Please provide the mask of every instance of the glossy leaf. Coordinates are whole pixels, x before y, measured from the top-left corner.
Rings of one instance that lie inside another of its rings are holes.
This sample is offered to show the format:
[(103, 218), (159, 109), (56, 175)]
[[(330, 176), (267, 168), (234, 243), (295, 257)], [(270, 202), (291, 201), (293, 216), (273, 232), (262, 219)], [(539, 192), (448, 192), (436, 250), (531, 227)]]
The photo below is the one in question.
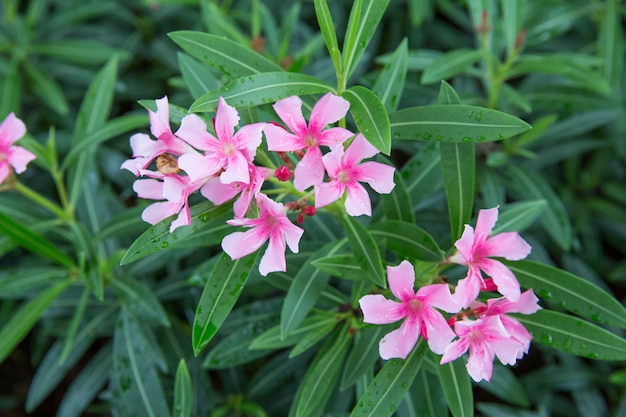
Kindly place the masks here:
[(358, 129), (368, 141), (384, 154), (388, 155), (391, 151), (391, 138), (388, 114), (383, 104), (375, 93), (365, 87), (359, 86), (355, 86), (343, 92), (342, 96), (350, 102), (350, 112)]
[(255, 350), (272, 349), (279, 349), (295, 345), (308, 333), (327, 327), (333, 328), (337, 322), (332, 316), (313, 316), (305, 319), (298, 328), (294, 329), (287, 337), (281, 337), (281, 330), (280, 326), (275, 326), (268, 330), (252, 341), (250, 348)]
[(68, 277), (68, 273), (67, 269), (59, 267), (57, 268), (49, 266), (46, 267), (35, 266), (12, 269), (4, 268), (0, 271), (0, 299), (23, 298), (28, 294), (32, 292), (38, 292), (63, 279)]
[(405, 183), (408, 194), (414, 206), (421, 202), (429, 196), (433, 194), (443, 186), (443, 178), (440, 163), (441, 160), (438, 143), (432, 142), (423, 147), (410, 158), (401, 168), (400, 173)]
[(399, 359), (390, 359), (378, 373), (374, 379), (369, 385), (365, 393), (359, 398), (357, 406), (351, 412), (350, 417), (387, 417), (392, 415), (401, 402), (404, 395), (413, 381), (423, 362), (428, 348), (424, 340), (420, 340), (413, 350), (405, 360)]
[(169, 230), (170, 226), (170, 222), (173, 216), (151, 227), (135, 240), (125, 253), (121, 261), (121, 265), (129, 264), (149, 255), (160, 251), (165, 250), (179, 240), (182, 241), (191, 237), (197, 233), (223, 225), (232, 215), (230, 212), (231, 208), (228, 204), (219, 206), (214, 206), (209, 202), (205, 202), (196, 205), (190, 208), (190, 215), (191, 221), (190, 225), (177, 228), (172, 234)]
[(447, 403), (453, 417), (473, 417), (474, 413), (474, 402), (471, 383), (469, 375), (465, 365), (464, 360), (457, 360), (437, 367), (439, 377)]
[(406, 37), (391, 55), (389, 60), (384, 67), (377, 79), (372, 89), (374, 93), (378, 96), (388, 112), (395, 111), (399, 104), (405, 85), (405, 80), (407, 71), (408, 49), (408, 43)]
[(519, 232), (525, 229), (534, 223), (542, 214), (546, 208), (547, 205), (546, 200), (536, 200), (532, 201), (526, 201), (513, 203), (508, 205), (499, 213), (498, 220), (495, 226), (492, 230), (492, 235), (504, 232), (516, 231)]
[(411, 223), (415, 223), (415, 217), (413, 211), (413, 205), (411, 198), (401, 174), (399, 170), (395, 170), (394, 177), (395, 186), (391, 193), (381, 195), (380, 205), (386, 218), (390, 220), (396, 220)]
[(515, 405), (519, 407), (528, 408), (531, 404), (527, 394), (523, 386), (518, 378), (508, 366), (502, 365), (496, 362), (494, 364), (492, 377), (490, 381), (481, 381), (478, 386), (495, 396), (508, 403)]
[(339, 254), (341, 255), (324, 256), (326, 257), (319, 258), (311, 262), (312, 265), (333, 276), (344, 279), (356, 281), (360, 281), (367, 280), (367, 277), (363, 274), (360, 266), (352, 254)]
[(474, 198), (474, 192), (476, 172), (475, 148), (473, 144), (469, 143), (440, 143), (441, 163), (447, 199), (452, 238), (453, 242), (461, 236), (465, 224), (469, 223), (472, 213)]
[(191, 105), (190, 112), (206, 112), (215, 111), (220, 97), (224, 98), (229, 104), (239, 107), (254, 106), (271, 103), (295, 95), (305, 95), (330, 92), (334, 90), (328, 84), (315, 77), (307, 75), (281, 71), (279, 72), (267, 72), (238, 78), (218, 90), (210, 91), (199, 98)]
[(372, 282), (381, 287), (386, 288), (386, 281), (382, 261), (378, 247), (374, 238), (367, 228), (354, 218), (350, 216), (345, 216), (342, 223), (346, 232), (351, 249), (357, 262), (361, 267), (364, 273)]
[[(209, 275), (195, 314), (192, 333), (192, 341), (194, 352), (196, 356), (204, 349), (219, 329), (237, 301), (249, 276), (258, 254), (258, 252), (233, 261), (227, 254), (223, 253)], [(198, 273), (202, 274), (207, 273), (202, 264), (198, 269)]]
[(462, 104), (460, 97), (456, 91), (449, 83), (442, 79), (441, 83), (438, 98), (438, 104), (445, 104), (449, 105), (456, 104)]
[(389, 220), (380, 223), (376, 223), (369, 226), (369, 230), (372, 236), (377, 240), (386, 239), (389, 248), (404, 257), (412, 258), (432, 262), (440, 262), (444, 260), (443, 252), (438, 246), (434, 239), (423, 229), (413, 223), (402, 222), (400, 221)]
[(533, 341), (540, 343), (571, 354), (588, 358), (612, 361), (626, 361), (626, 340), (603, 328), (575, 317), (549, 310), (541, 310), (531, 315), (514, 315), (533, 336)]
[(475, 106), (456, 104), (458, 105), (434, 105), (419, 107), (414, 107), (403, 109), (390, 115), (392, 138), (403, 140), (427, 140), (463, 143), (491, 141), (496, 141), (516, 135), (530, 129), (530, 125), (514, 116), (494, 110)]
[(192, 395), (192, 386), (191, 379), (185, 360), (181, 359), (177, 368), (174, 386), (174, 401), (172, 415), (174, 417), (191, 417), (193, 408)]
[(210, 91), (217, 89), (220, 84), (211, 71), (206, 66), (195, 59), (184, 53), (178, 52), (178, 60), (185, 85), (195, 99), (200, 97)]
[(373, 368), (379, 357), (379, 343), (387, 329), (381, 326), (376, 326), (372, 328), (365, 329), (357, 333), (353, 347), (348, 357), (344, 366), (340, 386), (342, 391), (356, 383), (356, 381)]
[(238, 43), (223, 37), (205, 33), (192, 31), (176, 31), (168, 34), (172, 40), (193, 57), (205, 63), (226, 75), (232, 77), (239, 77), (266, 72), (281, 71), (281, 67), (250, 49)]
[(626, 307), (611, 295), (589, 281), (565, 271), (551, 266), (529, 261), (521, 261), (515, 262), (503, 261), (513, 272), (522, 286), (526, 288), (531, 288), (539, 297), (556, 303), (562, 308), (600, 324), (622, 328), (626, 328)]
[(315, 14), (327, 48), (335, 69), (336, 73), (342, 72), (341, 53), (338, 44), (335, 28), (329, 8), (326, 0), (314, 0)]
[[(416, 377), (404, 397), (404, 402), (406, 406), (414, 414), (408, 414), (416, 417), (420, 416), (439, 417), (448, 417), (449, 413), (447, 404), (440, 381), (439, 377), (435, 372), (430, 372), (425, 365), (419, 371)], [(433, 366), (440, 366), (436, 364)]]
[(323, 326), (319, 326), (310, 330), (309, 332), (305, 333), (289, 353), (289, 358), (291, 359), (296, 357), (302, 354), (314, 346), (323, 339), (330, 333), (334, 330), (337, 324), (336, 320), (332, 323), (327, 321)]
[(438, 57), (430, 65), (426, 67), (422, 75), (421, 83), (428, 84), (451, 78), (461, 73), (466, 69), (481, 59), (483, 52), (478, 50), (456, 49)]
[(118, 292), (119, 297), (133, 313), (135, 313), (138, 317), (152, 319), (169, 328), (170, 323), (165, 310), (152, 289), (142, 282), (130, 276), (125, 276), (120, 279), (113, 278), (109, 279), (112, 285)]

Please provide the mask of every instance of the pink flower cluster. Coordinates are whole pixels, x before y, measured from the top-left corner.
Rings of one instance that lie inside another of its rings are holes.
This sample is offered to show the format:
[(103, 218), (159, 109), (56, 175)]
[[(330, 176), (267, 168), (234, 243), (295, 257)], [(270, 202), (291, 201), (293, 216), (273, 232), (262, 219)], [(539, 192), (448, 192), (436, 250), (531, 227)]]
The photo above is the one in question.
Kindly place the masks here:
[[(246, 232), (234, 232), (223, 239), (222, 248), (233, 259), (238, 259), (259, 249), (265, 242), (270, 241), (259, 266), (261, 274), (286, 270), (285, 253), (287, 245), (296, 254), (303, 230), (288, 219), (287, 211), (298, 211), (298, 223), (302, 222), (304, 215), (313, 215), (315, 210), (337, 201), (346, 193), (345, 206), (349, 215), (371, 215), (371, 201), (362, 183), (367, 183), (378, 193), (390, 193), (395, 185), (393, 181), (394, 168), (380, 163), (362, 160), (376, 155), (378, 151), (360, 134), (344, 149), (344, 143), (356, 134), (342, 127), (328, 127), (346, 116), (350, 103), (328, 92), (314, 105), (308, 123), (302, 114), (302, 101), (296, 95), (276, 102), (273, 108), (287, 127), (274, 123), (254, 123), (237, 128), (240, 119), (237, 111), (220, 98), (213, 123), (214, 135), (210, 133), (204, 120), (193, 113), (184, 117), (178, 130), (173, 134), (169, 121), (169, 106), (167, 97), (157, 100), (157, 112), (149, 111), (151, 132), (156, 141), (146, 134), (138, 133), (129, 138), (134, 157), (121, 164), (123, 168), (142, 178), (135, 181), (133, 188), (139, 197), (157, 201), (143, 210), (142, 219), (153, 225), (173, 215), (179, 215), (171, 224), (170, 231), (191, 223), (188, 199), (196, 191), (217, 206), (238, 197), (233, 206), (234, 219), (227, 221), (232, 225), (252, 228)], [(260, 191), (267, 180), (279, 183), (293, 177), (299, 200), (282, 203), (274, 201)], [(266, 139), (268, 151), (277, 151), (286, 165), (276, 168), (258, 166), (254, 161), (264, 135)], [(294, 168), (285, 152), (293, 152), (300, 158)], [(253, 212), (259, 213), (254, 219), (245, 217)], [(321, 146), (332, 148), (323, 155)], [(308, 204), (315, 196), (313, 206)]]
[[(532, 337), (519, 321), (505, 314), (510, 313), (532, 314), (539, 309), (538, 301), (531, 289), (522, 293), (518, 281), (510, 270), (500, 262), (489, 257), (494, 256), (514, 260), (522, 259), (530, 253), (531, 247), (515, 232), (508, 232), (489, 237), (498, 217), (498, 208), (480, 210), (475, 230), (467, 224), (462, 236), (455, 244), (458, 251), (447, 261), (469, 267), (467, 276), (459, 281), (452, 295), (448, 284), (435, 284), (424, 286), (413, 292), (415, 277), (413, 266), (406, 260), (396, 267), (389, 266), (387, 270), (390, 289), (399, 302), (387, 299), (381, 294), (366, 295), (359, 300), (365, 323), (388, 324), (404, 319), (399, 328), (389, 333), (380, 341), (379, 350), (382, 359), (406, 358), (422, 335), (432, 351), (442, 355), (441, 364), (453, 361), (469, 350), (467, 368), (470, 375), (477, 382), (483, 379), (489, 381), (492, 374), (494, 356), (502, 363), (512, 365), (527, 353)], [(501, 292), (502, 297), (488, 299), (486, 304), (476, 300), (481, 290)], [(454, 314), (447, 320), (439, 310)], [(484, 280), (481, 270), (491, 277)]]
[(10, 113), (0, 124), (0, 184), (2, 184), (13, 170), (19, 174), (25, 171), (28, 163), (35, 159), (35, 155), (24, 148), (13, 144), (26, 134), (26, 128), (23, 122), (16, 117), (14, 113)]

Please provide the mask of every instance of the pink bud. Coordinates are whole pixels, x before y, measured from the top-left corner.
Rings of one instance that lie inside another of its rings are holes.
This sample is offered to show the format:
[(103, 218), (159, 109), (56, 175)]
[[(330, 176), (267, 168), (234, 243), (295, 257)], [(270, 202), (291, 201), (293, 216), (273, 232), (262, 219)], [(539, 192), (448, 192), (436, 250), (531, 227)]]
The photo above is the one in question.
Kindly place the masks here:
[(280, 181), (286, 181), (290, 179), (291, 175), (291, 173), (288, 167), (283, 165), (279, 167), (275, 170), (275, 174), (276, 178)]

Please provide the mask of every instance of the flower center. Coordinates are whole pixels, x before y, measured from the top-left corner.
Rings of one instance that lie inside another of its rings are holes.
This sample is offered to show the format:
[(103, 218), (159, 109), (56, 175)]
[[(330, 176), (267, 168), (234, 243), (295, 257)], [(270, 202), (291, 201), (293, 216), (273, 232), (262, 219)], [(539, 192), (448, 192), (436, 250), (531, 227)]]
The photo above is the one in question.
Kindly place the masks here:
[(7, 154), (3, 152), (0, 152), (0, 162), (2, 162), (6, 160), (7, 158)]
[(308, 134), (307, 134), (304, 139), (304, 143), (306, 148), (315, 147), (318, 145), (318, 141), (316, 137), (312, 135)]
[(223, 146), (223, 153), (227, 156), (232, 156), (235, 152), (236, 150), (234, 144), (230, 143), (225, 143)]
[(350, 171), (346, 169), (342, 169), (337, 175), (337, 180), (342, 183), (347, 183), (351, 182), (352, 178), (352, 175)]
[(419, 300), (414, 298), (410, 300), (408, 304), (409, 309), (414, 312), (420, 310), (422, 306), (422, 302)]

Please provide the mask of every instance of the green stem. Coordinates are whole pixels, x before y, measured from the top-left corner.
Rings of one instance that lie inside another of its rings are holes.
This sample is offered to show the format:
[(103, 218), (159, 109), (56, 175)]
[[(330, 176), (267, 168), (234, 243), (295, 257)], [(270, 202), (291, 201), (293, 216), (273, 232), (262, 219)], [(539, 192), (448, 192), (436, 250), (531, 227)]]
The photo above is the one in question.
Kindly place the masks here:
[(32, 201), (41, 206), (45, 208), (56, 215), (60, 219), (64, 221), (68, 222), (72, 220), (71, 214), (64, 210), (59, 206), (40, 194), (23, 184), (18, 181), (14, 182), (14, 190), (20, 193)]

